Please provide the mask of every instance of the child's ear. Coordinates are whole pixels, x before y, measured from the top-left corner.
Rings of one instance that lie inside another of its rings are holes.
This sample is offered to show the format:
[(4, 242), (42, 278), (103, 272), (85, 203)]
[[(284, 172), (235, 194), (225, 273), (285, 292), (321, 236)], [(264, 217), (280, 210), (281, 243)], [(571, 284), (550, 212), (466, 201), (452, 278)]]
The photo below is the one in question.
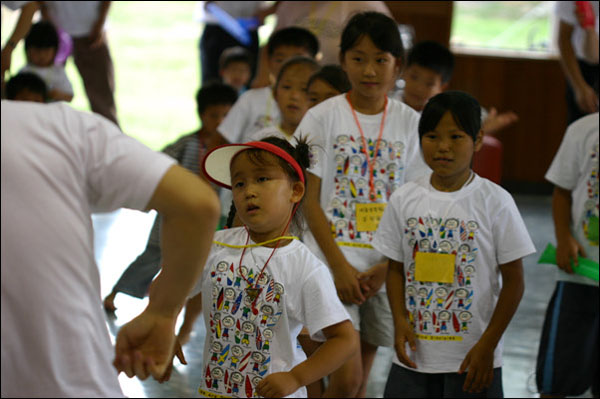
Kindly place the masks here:
[(300, 202), (304, 195), (305, 191), (305, 184), (299, 181), (297, 181), (292, 184), (292, 191), (291, 202), (296, 203)]
[(484, 133), (482, 129), (478, 132), (476, 139), (474, 143), (474, 151), (476, 152), (480, 150), (483, 144), (483, 139)]

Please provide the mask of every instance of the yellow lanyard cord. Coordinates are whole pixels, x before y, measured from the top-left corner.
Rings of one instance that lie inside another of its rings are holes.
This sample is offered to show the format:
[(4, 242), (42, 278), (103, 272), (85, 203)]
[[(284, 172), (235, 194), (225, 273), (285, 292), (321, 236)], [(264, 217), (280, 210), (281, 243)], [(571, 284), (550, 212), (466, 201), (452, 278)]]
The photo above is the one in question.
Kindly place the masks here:
[(299, 237), (295, 236), (281, 236), (273, 239), (258, 243), (246, 245), (234, 245), (221, 242), (217, 241), (213, 241), (214, 244), (231, 248), (250, 248), (254, 247), (263, 246), (270, 243), (286, 239), (299, 240)]

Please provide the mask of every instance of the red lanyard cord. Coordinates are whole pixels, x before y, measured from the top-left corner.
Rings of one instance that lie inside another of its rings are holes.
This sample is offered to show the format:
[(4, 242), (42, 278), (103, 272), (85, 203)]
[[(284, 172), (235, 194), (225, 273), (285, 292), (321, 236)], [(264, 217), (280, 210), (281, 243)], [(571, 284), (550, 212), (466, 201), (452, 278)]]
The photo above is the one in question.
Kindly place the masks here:
[(369, 174), (369, 196), (371, 201), (374, 201), (376, 197), (374, 183), (374, 169), (379, 147), (381, 141), (386, 119), (388, 100), (387, 95), (385, 98), (384, 108), (382, 117), (377, 142), (373, 154), (373, 159), (370, 157), (367, 144), (364, 133), (350, 99), (350, 92), (348, 92), (346, 97), (362, 139), (363, 147), (363, 151), (366, 156)]

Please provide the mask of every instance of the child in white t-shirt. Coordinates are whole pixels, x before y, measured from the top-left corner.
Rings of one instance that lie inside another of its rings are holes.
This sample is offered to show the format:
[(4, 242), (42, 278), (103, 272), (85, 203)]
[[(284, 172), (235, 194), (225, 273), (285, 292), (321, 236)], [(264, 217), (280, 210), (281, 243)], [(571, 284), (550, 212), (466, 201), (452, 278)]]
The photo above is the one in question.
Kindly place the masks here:
[(599, 262), (598, 241), (599, 193), (598, 161), (599, 157), (599, 114), (597, 112), (578, 119), (568, 127), (560, 147), (546, 175), (546, 179), (555, 185), (553, 196), (553, 213), (557, 244), (556, 255), (558, 267), (558, 280), (547, 310), (538, 353), (536, 379), (539, 392), (543, 395), (557, 395), (580, 396), (591, 386), (593, 397), (597, 397), (599, 392), (596, 372), (598, 361), (598, 351), (591, 349), (598, 346), (598, 308), (599, 298), (598, 281), (573, 273), (571, 262), (577, 262), (578, 255)]
[(339, 297), (346, 305), (352, 317), (354, 326), (361, 334), (361, 352), (333, 375), (324, 396), (364, 397), (370, 368), (378, 346), (393, 346), (392, 319), (388, 302), (382, 287), (387, 269), (387, 259), (370, 245), (379, 218), (392, 192), (409, 180), (428, 172), (419, 152), (418, 135), (418, 114), (407, 105), (387, 97), (386, 93), (400, 71), (403, 49), (397, 25), (391, 18), (377, 12), (366, 12), (355, 15), (348, 23), (341, 37), (341, 64), (353, 87), (349, 93), (330, 98), (309, 110), (298, 127), (296, 135), (308, 135), (313, 145), (305, 214), (312, 234), (304, 234), (305, 242), (313, 252), (326, 261), (333, 275)]
[(73, 88), (65, 72), (64, 66), (55, 64), (54, 61), (58, 47), (58, 34), (53, 24), (47, 21), (41, 21), (32, 25), (30, 30), (25, 39), (25, 46), (27, 65), (20, 70), (20, 72), (28, 72), (36, 74), (46, 83), (47, 89), (47, 97), (49, 101), (65, 101), (70, 102), (73, 97)]
[(307, 94), (307, 84), (312, 74), (319, 69), (318, 63), (311, 58), (305, 57), (293, 57), (284, 63), (279, 72), (276, 82), (273, 88), (274, 98), (277, 103), (277, 107), (281, 116), (281, 120), (279, 124), (262, 129), (256, 132), (251, 135), (251, 140), (259, 140), (265, 137), (272, 136), (282, 137), (290, 142), (296, 129), (310, 105)]
[[(305, 193), (305, 168), (309, 161), (308, 145), (302, 141), (295, 147), (282, 138), (270, 137), (261, 141), (220, 147), (209, 153), (204, 160), (204, 173), (213, 182), (231, 190), (237, 214), (245, 226), (218, 231), (200, 283), (207, 334), (204, 351), (204, 361), (199, 391), (202, 396), (265, 397), (307, 397), (304, 386), (323, 377), (342, 365), (358, 348), (358, 338), (351, 325), (348, 314), (335, 294), (333, 282), (325, 265), (298, 240), (288, 234), (288, 228)], [(306, 326), (313, 338), (326, 341), (308, 360), (296, 342), (302, 326)]]
[[(270, 86), (261, 88), (247, 90), (240, 97), (218, 129), (222, 136), (231, 143), (242, 143), (250, 140), (254, 133), (266, 127), (277, 126), (280, 122), (280, 114), (273, 95), (273, 90)], [(269, 70), (272, 82), (278, 76), (281, 66), (289, 59), (295, 56), (302, 56), (314, 58), (318, 52), (319, 46), (317, 38), (308, 30), (297, 27), (290, 27), (274, 32), (271, 36), (267, 45)]]
[(474, 98), (463, 92), (449, 91), (433, 96), (424, 109), (418, 126), (424, 160), (434, 172), (404, 185), (394, 193), (379, 225), (373, 246), (390, 259), (389, 273), (386, 280), (388, 297), (394, 318), (396, 355), (385, 390), (385, 397), (456, 397), (483, 391), (484, 397), (502, 397), (501, 364), (502, 336), (520, 302), (524, 289), (522, 258), (536, 251), (511, 195), (495, 183), (475, 175), (470, 166), (474, 152), (480, 148), (483, 135), (481, 128), (480, 105)]

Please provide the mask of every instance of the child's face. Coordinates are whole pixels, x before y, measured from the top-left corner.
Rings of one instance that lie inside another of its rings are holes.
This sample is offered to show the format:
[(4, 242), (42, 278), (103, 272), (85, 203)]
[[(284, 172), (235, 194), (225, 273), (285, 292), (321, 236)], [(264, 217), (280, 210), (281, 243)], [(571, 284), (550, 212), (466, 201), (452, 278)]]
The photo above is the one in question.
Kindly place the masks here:
[(278, 76), (280, 70), (282, 65), (289, 59), (296, 56), (303, 56), (307, 57), (312, 58), (309, 52), (303, 47), (294, 46), (288, 45), (280, 45), (274, 50), (273, 54), (269, 57), (268, 62), (269, 72), (274, 78)]
[(56, 53), (56, 49), (52, 47), (44, 48), (30, 47), (26, 52), (28, 62), (36, 66), (43, 67), (47, 67), (53, 64)]
[(391, 53), (383, 51), (375, 46), (371, 39), (368, 35), (364, 35), (358, 41), (355, 46), (348, 50), (343, 56), (341, 60), (341, 66), (345, 70), (352, 85), (352, 89), (364, 97), (378, 99), (385, 96), (394, 83), (399, 72), (401, 64), (399, 59), (396, 59)]
[(245, 87), (248, 83), (250, 79), (251, 75), (251, 70), (250, 66), (245, 62), (239, 61), (234, 62), (230, 62), (225, 68), (221, 70), (221, 76), (224, 83), (229, 85), (233, 87), (238, 91)]
[(292, 125), (298, 125), (306, 112), (310, 106), (306, 90), (308, 81), (314, 70), (306, 65), (295, 65), (286, 69), (275, 89), (274, 95), (281, 113), (283, 121), (287, 124)]
[(447, 111), (440, 120), (434, 131), (428, 132), (423, 135), (421, 139), (421, 143), (424, 159), (428, 166), (432, 169), (435, 176), (442, 178), (455, 178), (459, 180), (464, 177), (465, 178), (470, 174), (472, 157), (474, 152), (478, 150), (481, 145), (482, 134), (481, 130), (476, 141), (474, 144), (472, 137), (458, 127), (451, 113)]
[(310, 107), (314, 106), (331, 97), (341, 94), (341, 93), (328, 83), (321, 79), (316, 79), (308, 86), (308, 95)]
[(204, 111), (200, 114), (200, 118), (202, 122), (202, 128), (207, 132), (212, 133), (216, 132), (218, 127), (225, 117), (231, 108), (231, 104), (216, 104), (207, 106)]
[(403, 101), (417, 111), (421, 112), (429, 99), (440, 93), (446, 88), (447, 84), (442, 83), (442, 78), (440, 74), (431, 69), (416, 64), (412, 64), (403, 71), (403, 78), (405, 82), (403, 97)]
[(17, 101), (25, 101), (34, 102), (45, 103), (44, 98), (42, 95), (36, 92), (32, 91), (28, 89), (21, 89), (15, 96), (14, 100)]
[(260, 237), (261, 241), (277, 237), (281, 234), (291, 216), (292, 209), (295, 203), (300, 201), (304, 193), (304, 185), (300, 182), (292, 182), (287, 174), (280, 165), (276, 156), (265, 151), (261, 155), (264, 162), (257, 164), (248, 155), (248, 151), (244, 151), (233, 159), (230, 169), (232, 178), (232, 189), (233, 199), (239, 218), (248, 228), (253, 238)]

